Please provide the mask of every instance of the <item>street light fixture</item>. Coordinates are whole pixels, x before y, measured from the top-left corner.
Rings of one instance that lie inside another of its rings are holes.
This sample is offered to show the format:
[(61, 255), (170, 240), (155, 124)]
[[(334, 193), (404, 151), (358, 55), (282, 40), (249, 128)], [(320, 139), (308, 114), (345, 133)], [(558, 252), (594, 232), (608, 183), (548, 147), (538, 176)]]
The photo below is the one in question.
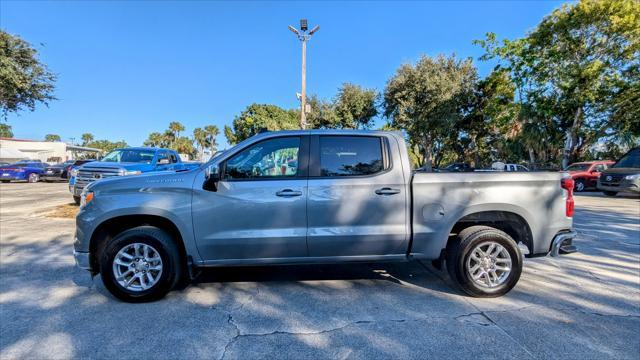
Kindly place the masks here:
[(301, 112), (300, 125), (301, 129), (306, 129), (306, 69), (306, 42), (310, 39), (313, 34), (319, 30), (319, 26), (315, 26), (312, 30), (307, 32), (308, 28), (308, 23), (306, 19), (300, 19), (300, 30), (299, 30), (289, 24), (288, 29), (293, 32), (298, 38), (302, 44), (302, 86), (301, 93), (299, 98), (301, 102)]

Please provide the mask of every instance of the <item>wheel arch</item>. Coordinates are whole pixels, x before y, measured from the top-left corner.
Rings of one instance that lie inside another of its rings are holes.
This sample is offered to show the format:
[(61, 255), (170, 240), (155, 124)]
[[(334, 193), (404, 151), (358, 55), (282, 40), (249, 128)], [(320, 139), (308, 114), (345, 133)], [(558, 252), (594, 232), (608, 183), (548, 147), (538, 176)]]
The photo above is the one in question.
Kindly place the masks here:
[(498, 210), (492, 210), (490, 211), (481, 211), (468, 214), (460, 218), (453, 226), (449, 233), (450, 235), (447, 241), (447, 248), (452, 241), (456, 241), (458, 235), (462, 230), (471, 226), (480, 225), (489, 226), (503, 231), (513, 238), (517, 243), (521, 242), (528, 247), (529, 254), (535, 254), (532, 231), (527, 221), (520, 215), (514, 212)]
[(187, 253), (183, 237), (177, 225), (172, 221), (165, 217), (157, 215), (123, 215), (110, 218), (104, 221), (97, 226), (93, 232), (89, 243), (91, 268), (96, 272), (99, 268), (99, 259), (108, 241), (124, 231), (140, 226), (148, 225), (149, 226), (154, 226), (163, 230), (170, 234), (176, 243), (178, 248), (180, 257), (185, 260), (184, 263), (186, 266)]

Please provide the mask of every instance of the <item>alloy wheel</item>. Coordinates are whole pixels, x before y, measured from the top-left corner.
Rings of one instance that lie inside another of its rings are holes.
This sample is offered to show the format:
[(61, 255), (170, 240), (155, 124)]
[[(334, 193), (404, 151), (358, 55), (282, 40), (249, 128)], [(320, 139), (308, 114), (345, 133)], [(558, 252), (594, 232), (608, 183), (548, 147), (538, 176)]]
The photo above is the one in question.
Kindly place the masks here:
[(142, 243), (132, 243), (122, 248), (115, 256), (113, 262), (113, 273), (116, 281), (124, 288), (128, 290), (138, 292), (147, 290), (157, 284), (162, 274), (163, 266), (162, 260), (158, 251), (150, 245)]
[(511, 266), (512, 262), (511, 257), (506, 248), (496, 242), (488, 241), (479, 244), (472, 250), (466, 262), (466, 270), (473, 282), (480, 286), (487, 288), (494, 288), (499, 286), (506, 282), (511, 272)]

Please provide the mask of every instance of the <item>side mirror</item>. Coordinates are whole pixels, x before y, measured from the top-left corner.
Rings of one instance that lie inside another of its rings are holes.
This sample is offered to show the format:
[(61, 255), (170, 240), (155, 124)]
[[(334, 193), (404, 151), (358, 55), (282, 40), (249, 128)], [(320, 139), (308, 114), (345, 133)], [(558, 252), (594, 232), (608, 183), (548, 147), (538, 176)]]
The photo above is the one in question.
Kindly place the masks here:
[(163, 158), (158, 160), (157, 165), (165, 165), (170, 164), (170, 160), (167, 158)]
[(205, 180), (203, 184), (203, 188), (204, 190), (216, 192), (217, 190), (217, 185), (220, 180), (221, 176), (219, 171), (219, 167), (217, 165), (213, 165), (205, 168)]

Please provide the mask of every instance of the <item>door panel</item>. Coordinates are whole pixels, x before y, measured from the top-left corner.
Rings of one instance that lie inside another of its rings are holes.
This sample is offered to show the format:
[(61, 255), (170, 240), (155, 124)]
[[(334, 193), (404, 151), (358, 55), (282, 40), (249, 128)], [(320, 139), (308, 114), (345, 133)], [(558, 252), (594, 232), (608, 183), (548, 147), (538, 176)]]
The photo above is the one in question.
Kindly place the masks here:
[[(194, 191), (193, 210), (195, 235), (200, 253), (204, 260), (270, 258), (307, 256), (306, 235), (306, 206), (307, 180), (278, 180), (276, 181), (249, 181), (235, 182), (223, 181), (219, 182), (217, 192), (198, 190)], [(277, 193), (285, 190), (298, 191), (300, 196), (278, 196)]]
[(307, 186), (308, 142), (306, 137), (290, 136), (267, 139), (239, 151), (221, 164), (222, 180), (218, 182), (216, 191), (203, 190), (201, 185), (204, 179), (195, 181), (192, 208), (195, 234), (199, 252), (205, 261), (303, 257), (307, 256), (306, 232), (307, 220)]
[[(366, 144), (358, 144), (358, 139), (346, 136), (341, 139), (331, 139), (325, 147), (321, 138), (312, 140), (312, 164), (319, 169), (309, 169), (313, 176), (309, 178), (308, 214), (308, 226), (307, 239), (309, 250), (309, 256), (316, 257), (380, 255), (404, 254), (407, 249), (408, 236), (407, 219), (407, 207), (408, 195), (398, 154), (392, 155), (392, 159), (384, 159), (388, 166), (384, 169), (377, 167), (368, 156), (364, 161), (361, 154)], [(363, 174), (372, 169), (376, 174), (368, 175), (353, 175), (359, 172), (353, 169), (363, 170)], [(384, 157), (398, 152), (388, 152), (385, 147)], [(330, 166), (323, 165), (322, 156)], [(348, 160), (356, 156), (359, 160)]]

